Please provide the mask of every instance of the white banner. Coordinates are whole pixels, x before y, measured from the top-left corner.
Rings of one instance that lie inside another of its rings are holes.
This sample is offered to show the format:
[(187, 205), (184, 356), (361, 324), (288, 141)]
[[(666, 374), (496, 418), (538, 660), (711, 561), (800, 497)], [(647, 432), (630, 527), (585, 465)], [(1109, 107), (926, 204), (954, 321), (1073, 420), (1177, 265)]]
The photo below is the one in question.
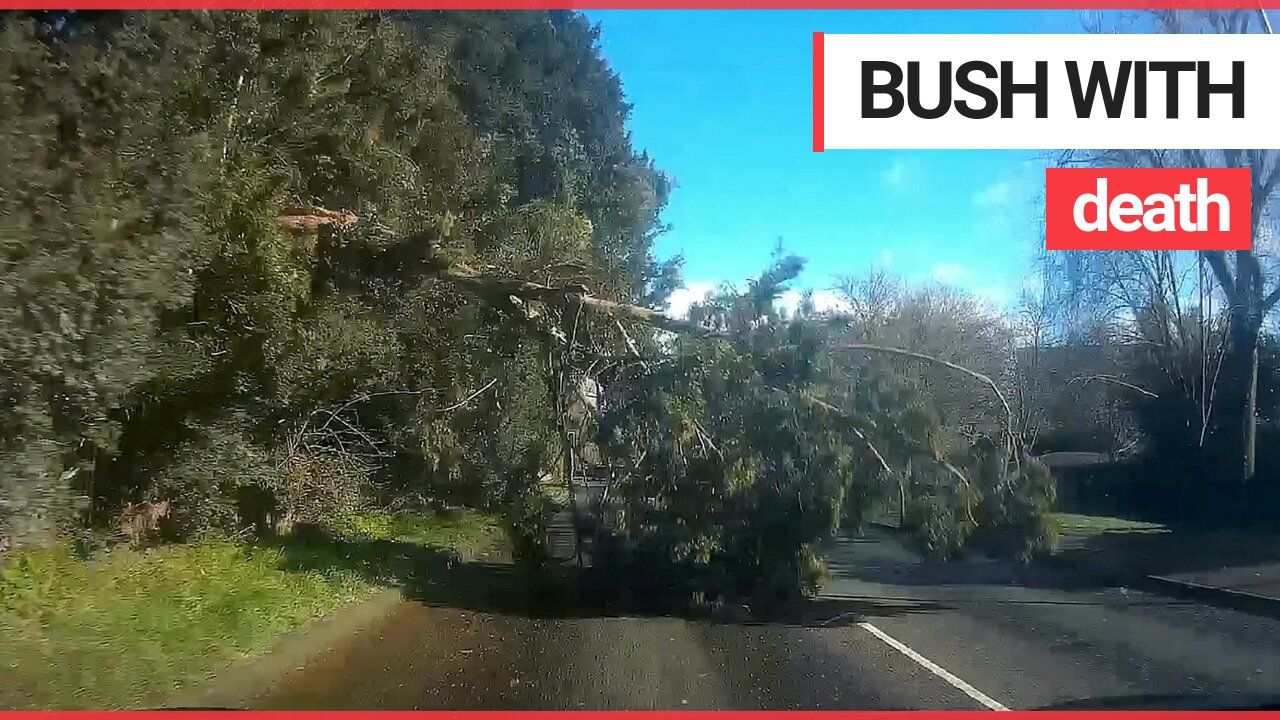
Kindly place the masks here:
[(1109, 35), (826, 35), (815, 38), (815, 149), (1280, 149), (1280, 39), (1271, 35)]

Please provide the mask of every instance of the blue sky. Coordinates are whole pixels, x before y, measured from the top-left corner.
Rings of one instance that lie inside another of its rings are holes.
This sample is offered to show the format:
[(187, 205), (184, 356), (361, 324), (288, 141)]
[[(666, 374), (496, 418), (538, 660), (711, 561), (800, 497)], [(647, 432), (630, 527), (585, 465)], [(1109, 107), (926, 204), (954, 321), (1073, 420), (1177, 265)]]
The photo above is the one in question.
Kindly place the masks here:
[(1039, 153), (1023, 151), (811, 151), (811, 83), (812, 33), (1019, 33), (1080, 31), (1081, 19), (1076, 12), (1022, 11), (835, 11), (599, 11), (586, 14), (602, 26), (602, 50), (620, 77), (633, 110), (630, 126), (636, 146), (647, 150), (677, 183), (664, 219), (674, 227), (657, 244), (660, 256), (685, 255), (685, 281), (696, 293), (722, 281), (739, 282), (764, 268), (777, 241), (810, 261), (802, 285), (817, 290), (830, 287), (839, 275), (859, 275), (880, 266), (914, 282), (943, 281), (965, 287), (1001, 306), (1015, 301), (1039, 240), (1036, 199), (1043, 190), (1043, 161)]

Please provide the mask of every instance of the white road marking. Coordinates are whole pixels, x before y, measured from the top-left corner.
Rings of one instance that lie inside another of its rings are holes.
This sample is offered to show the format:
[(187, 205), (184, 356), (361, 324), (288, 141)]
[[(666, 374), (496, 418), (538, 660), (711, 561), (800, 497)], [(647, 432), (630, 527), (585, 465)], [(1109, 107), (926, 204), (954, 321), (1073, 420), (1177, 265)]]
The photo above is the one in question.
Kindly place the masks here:
[(868, 622), (860, 622), (858, 625), (890, 646), (897, 650), (990, 710), (997, 711), (1008, 711), (1008, 708), (975, 688), (966, 682), (913, 650), (909, 647)]

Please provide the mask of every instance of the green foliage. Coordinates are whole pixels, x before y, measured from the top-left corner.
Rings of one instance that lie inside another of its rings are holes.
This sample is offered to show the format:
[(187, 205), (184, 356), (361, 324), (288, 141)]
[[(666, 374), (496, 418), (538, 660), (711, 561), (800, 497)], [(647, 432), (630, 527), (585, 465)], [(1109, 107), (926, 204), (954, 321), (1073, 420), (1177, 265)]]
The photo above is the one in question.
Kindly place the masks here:
[[(190, 299), (198, 252), (210, 239), (199, 218), (201, 196), (210, 186), (206, 139), (199, 133), (180, 133), (169, 120), (169, 95), (192, 48), (186, 38), (173, 34), (162, 39), (131, 29), (120, 33), (128, 48), (100, 55), (91, 43), (42, 43), (32, 22), (9, 22), (0, 33), (0, 131), (11, 167), (0, 179), (0, 374), (6, 403), (0, 441), (0, 487), (7, 502), (0, 523), (15, 543), (45, 538), (69, 499), (62, 473), (91, 464), (93, 448), (112, 448), (121, 430), (111, 411), (126, 404), (130, 392), (167, 369), (162, 319)], [(128, 107), (138, 123), (115, 109)]]
[[(242, 513), (236, 503), (243, 490), (266, 489), (280, 483), (279, 472), (271, 458), (260, 448), (246, 441), (244, 437), (225, 427), (213, 427), (179, 446), (167, 464), (154, 472), (153, 497), (167, 499), (171, 504), (171, 513), (164, 527), (173, 539), (186, 539), (212, 533), (235, 534), (241, 530)], [(245, 519), (261, 519), (271, 508), (264, 508), (261, 513), (244, 512)]]
[[(724, 292), (690, 314), (723, 337), (669, 337), (592, 312), (550, 291), (521, 298), (442, 280), (444, 266), (583, 291), (593, 298), (654, 306), (677, 285), (680, 261), (657, 262), (651, 251), (671, 182), (629, 143), (622, 86), (599, 53), (598, 31), (576, 12), (246, 13), (8, 16), (0, 32), (0, 127), (15, 162), (0, 182), (0, 537), (6, 546), (47, 543), (59, 522), (115, 529), (129, 506), (157, 512), (157, 526), (142, 530), (180, 540), (317, 525), (340, 534), (409, 532), (404, 527), (352, 526), (348, 514), (369, 504), (416, 509), (461, 505), (504, 510), (524, 554), (534, 556), (550, 506), (540, 481), (560, 478), (593, 427), (604, 455), (626, 467), (619, 543), (623, 557), (682, 590), (776, 601), (815, 591), (823, 578), (820, 544), (898, 494), (929, 550), (946, 556), (993, 535), (1024, 556), (1047, 535), (1039, 519), (1052, 501), (1051, 480), (1029, 463), (1012, 464), (1003, 442), (981, 445), (1003, 429), (989, 397), (948, 391), (958, 383), (937, 367), (906, 371), (895, 361), (852, 361), (832, 350), (841, 341), (937, 336), (975, 357), (1002, 341), (1001, 329), (984, 320), (951, 327), (973, 304), (944, 293), (910, 298), (904, 334), (865, 334), (852, 324), (806, 312), (786, 319), (773, 309), (804, 261), (783, 254), (742, 292)], [(353, 212), (359, 221), (295, 231), (281, 227), (280, 214), (314, 215), (312, 207)], [(582, 388), (596, 381), (621, 396), (597, 422), (582, 401)]]
[(724, 331), (727, 339), (674, 338), (662, 362), (629, 366), (617, 379), (622, 397), (601, 421), (601, 438), (628, 466), (618, 491), (623, 513), (614, 559), (660, 578), (658, 589), (706, 598), (750, 596), (766, 604), (814, 592), (825, 576), (818, 547), (844, 524), (855, 525), (899, 495), (906, 525), (926, 553), (946, 558), (976, 545), (1026, 559), (1053, 541), (1045, 517), (1053, 503), (1053, 482), (1044, 468), (1028, 458), (1014, 459), (1004, 438), (1008, 418), (980, 418), (995, 434), (966, 434), (944, 423), (914, 379), (877, 360), (851, 363), (834, 349), (847, 335), (842, 318), (802, 315), (788, 320), (774, 310), (775, 301), (804, 265), (797, 258), (779, 255), (776, 262), (742, 292), (727, 291), (691, 311), (691, 317)]
[[(0, 129), (14, 165), (0, 186), (0, 546), (46, 543), (60, 522), (111, 526), (126, 503), (173, 500), (166, 531), (174, 538), (333, 519), (367, 501), (428, 506), (448, 502), (516, 507), (554, 462), (557, 388), (547, 377), (545, 334), (508, 306), (482, 305), (432, 276), (440, 258), (506, 273), (588, 284), (597, 296), (632, 299), (672, 272), (649, 252), (668, 183), (647, 158), (631, 151), (620, 84), (599, 55), (596, 30), (575, 13), (251, 13), (9, 14), (0, 30)], [(303, 233), (281, 231), (276, 216), (289, 208), (315, 206), (355, 212), (360, 224)]]
[(981, 490), (982, 497), (978, 507), (979, 525), (976, 535), (977, 543), (1000, 554), (1026, 561), (1053, 550), (1059, 534), (1052, 513), (1056, 505), (1056, 484), (1048, 469), (1039, 461), (1023, 456), (1015, 467), (1000, 468), (998, 462), (989, 461), (972, 473)]
[[(618, 493), (624, 504), (623, 552), (666, 585), (711, 599), (723, 595), (753, 595), (766, 602), (781, 601), (817, 586), (823, 569), (813, 547), (833, 531), (839, 521), (844, 489), (858, 466), (839, 427), (827, 421), (826, 413), (805, 400), (816, 358), (810, 328), (778, 322), (769, 301), (800, 269), (801, 262), (785, 257), (746, 296), (722, 295), (703, 313), (734, 329), (733, 341), (674, 338), (669, 359), (659, 364), (634, 366), (618, 379), (625, 399), (601, 421), (601, 438), (613, 454), (631, 458), (635, 464)], [(766, 307), (769, 315), (751, 316), (754, 307)]]

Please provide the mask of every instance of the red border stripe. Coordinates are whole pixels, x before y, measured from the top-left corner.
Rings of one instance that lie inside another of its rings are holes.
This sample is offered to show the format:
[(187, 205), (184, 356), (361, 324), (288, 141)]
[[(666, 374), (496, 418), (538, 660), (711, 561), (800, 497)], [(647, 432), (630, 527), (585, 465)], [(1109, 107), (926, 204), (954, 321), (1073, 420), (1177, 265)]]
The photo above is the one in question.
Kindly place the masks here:
[(0, 0), (0, 9), (357, 9), (566, 9), (589, 10), (624, 9), (711, 10), (767, 10), (903, 9), (926, 10), (959, 9), (1108, 10), (1117, 9), (1176, 9), (1251, 10), (1280, 8), (1280, 0), (1076, 0), (63, 0)]
[[(331, 711), (148, 710), (144, 711), (0, 711), (0, 720), (566, 720), (731, 720), (993, 720), (988, 710), (865, 711)], [(1001, 720), (1167, 720), (1276, 720), (1280, 713), (1273, 711), (1236, 710), (1220, 711), (1126, 711), (1104, 710), (1074, 711), (1053, 710), (1015, 711), (1000, 715)]]
[(824, 32), (813, 32), (813, 152), (823, 152), (825, 148), (825, 106), (824, 102), (825, 86), (825, 65)]

